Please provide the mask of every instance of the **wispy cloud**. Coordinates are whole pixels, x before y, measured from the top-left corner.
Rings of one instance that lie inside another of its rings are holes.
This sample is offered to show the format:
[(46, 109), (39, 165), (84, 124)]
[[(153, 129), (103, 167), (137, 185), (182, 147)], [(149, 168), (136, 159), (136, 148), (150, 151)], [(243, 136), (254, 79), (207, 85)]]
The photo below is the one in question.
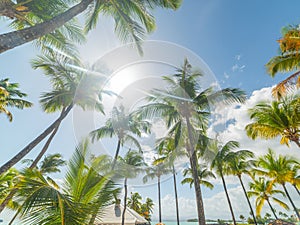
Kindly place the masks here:
[(244, 70), (246, 67), (246, 65), (244, 65), (234, 64), (231, 69), (232, 69), (233, 72), (244, 72)]
[(242, 55), (241, 54), (237, 54), (234, 58), (235, 58), (235, 60), (239, 61), (242, 57)]

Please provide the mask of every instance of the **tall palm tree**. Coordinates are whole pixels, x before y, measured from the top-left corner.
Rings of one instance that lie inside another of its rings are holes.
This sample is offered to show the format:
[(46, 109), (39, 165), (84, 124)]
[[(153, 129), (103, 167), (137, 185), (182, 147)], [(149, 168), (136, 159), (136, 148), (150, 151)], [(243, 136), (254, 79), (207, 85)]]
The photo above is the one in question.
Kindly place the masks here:
[(300, 81), (299, 77), (300, 73), (299, 69), (300, 61), (299, 52), (300, 40), (299, 42), (300, 32), (298, 27), (293, 26), (289, 26), (284, 29), (283, 37), (279, 40), (279, 44), (281, 52), (279, 56), (272, 57), (266, 65), (267, 71), (270, 76), (274, 77), (278, 73), (284, 73), (291, 72), (296, 70), (296, 72), (289, 76), (284, 80), (277, 85), (273, 90), (273, 96), (280, 98), (286, 94), (288, 90), (294, 87), (299, 87)]
[(169, 166), (172, 172), (173, 176), (174, 193), (175, 199), (176, 213), (177, 225), (180, 225), (179, 207), (178, 200), (177, 186), (175, 164), (176, 160), (181, 157), (186, 155), (185, 151), (181, 148), (175, 146), (175, 142), (174, 138), (170, 137), (166, 137), (158, 141), (159, 145), (158, 143), (157, 149), (160, 157), (154, 162), (157, 163), (163, 163)]
[(8, 78), (6, 78), (0, 80), (0, 113), (5, 113), (7, 116), (10, 122), (14, 119), (13, 118), (12, 113), (6, 108), (9, 107), (15, 107), (20, 109), (27, 108), (32, 106), (32, 103), (27, 101), (21, 98), (28, 96), (24, 93), (19, 90), (19, 84), (17, 83), (10, 83)]
[[(144, 183), (148, 182), (148, 179), (152, 179), (157, 178), (158, 195), (159, 207), (159, 223), (163, 222), (162, 221), (162, 217), (161, 200), (161, 189), (160, 185), (161, 181), (161, 176), (163, 175), (171, 172), (170, 170), (165, 164), (161, 163), (157, 163), (151, 167), (147, 168), (146, 172), (147, 174), (143, 177), (143, 181)], [(155, 160), (154, 161), (155, 163)]]
[[(200, 184), (210, 189), (213, 189), (214, 185), (206, 179), (209, 178), (216, 178), (214, 174), (211, 170), (209, 170), (205, 164), (199, 164), (198, 171), (198, 177)], [(181, 182), (181, 184), (190, 184), (190, 188), (193, 186), (194, 182), (194, 180), (192, 176), (192, 172), (191, 168), (187, 168), (183, 170), (183, 176), (185, 177)]]
[(242, 179), (242, 175), (245, 174), (252, 176), (251, 172), (250, 172), (253, 167), (255, 163), (255, 161), (250, 159), (254, 157), (254, 153), (250, 151), (246, 151), (242, 152), (238, 151), (233, 153), (234, 154), (232, 158), (228, 163), (229, 168), (229, 173), (233, 175), (238, 177), (239, 180), (243, 190), (253, 218), (254, 223), (257, 225), (257, 223), (255, 215), (248, 196), (247, 193), (245, 186)]
[(49, 145), (57, 131), (61, 123), (66, 117), (72, 109), (74, 105), (78, 105), (84, 109), (89, 108), (95, 109), (99, 111), (102, 111), (100, 86), (104, 79), (105, 78), (94, 75), (87, 70), (77, 69), (79, 68), (85, 68), (76, 57), (71, 57), (52, 51), (50, 53), (39, 57), (37, 60), (33, 61), (33, 67), (43, 69), (44, 73), (49, 77), (53, 85), (53, 90), (42, 94), (40, 102), (45, 112), (50, 113), (61, 111), (60, 115), (50, 126), (6, 163), (0, 167), (0, 174), (6, 171), (17, 163), (26, 155), (38, 144), (50, 134), (52, 134), (48, 142), (42, 150), (35, 161), (35, 166), (45, 153)]
[[(26, 171), (27, 174), (19, 184), (20, 194), (18, 196), (23, 203), (18, 211), (23, 221), (29, 224), (47, 224), (51, 223), (60, 224), (72, 224), (76, 225), (83, 224), (92, 224), (90, 220), (94, 212), (99, 212), (103, 207), (110, 203), (113, 198), (113, 192), (114, 186), (109, 180), (110, 174), (106, 173), (107, 160), (107, 156), (100, 156), (91, 162), (90, 166), (87, 165), (88, 142), (82, 142), (77, 148), (69, 162), (67, 172), (64, 181), (64, 187), (61, 187), (57, 184), (49, 177), (45, 177), (35, 169), (30, 169)], [(99, 175), (99, 171), (104, 173)]]
[(120, 163), (115, 170), (115, 172), (119, 174), (123, 177), (124, 177), (124, 191), (125, 189), (124, 198), (124, 203), (122, 215), (122, 223), (120, 224), (124, 225), (125, 219), (125, 215), (127, 204), (127, 195), (128, 191), (127, 186), (127, 180), (131, 178), (135, 178), (136, 177), (138, 173), (142, 171), (142, 167), (146, 166), (146, 164), (144, 161), (143, 156), (139, 153), (141, 152), (133, 151), (129, 150), (125, 156), (122, 159), (119, 155), (118, 160)]
[(265, 139), (272, 139), (278, 136), (281, 136), (280, 144), (285, 144), (289, 147), (289, 142), (294, 142), (300, 149), (300, 133), (299, 129), (300, 125), (299, 121), (300, 109), (300, 99), (299, 95), (293, 95), (278, 101), (276, 100), (269, 103), (260, 103), (256, 105), (256, 106), (249, 110), (250, 114), (250, 118), (255, 121), (246, 126), (247, 135), (253, 139), (255, 139), (259, 137)]
[[(115, 22), (115, 30), (121, 39), (128, 41), (135, 41), (138, 45), (144, 36), (146, 32), (152, 32), (155, 28), (155, 22), (153, 17), (149, 11), (156, 7), (176, 9), (180, 7), (181, 1), (179, 0), (164, 0), (158, 1), (154, 0), (146, 1), (138, 1), (138, 2), (130, 0), (122, 1), (106, 1), (104, 2), (100, 0), (92, 1), (94, 0), (81, 0), (80, 2), (71, 0), (67, 10), (63, 11), (52, 10), (57, 14), (51, 14), (47, 20), (38, 22), (29, 27), (23, 28), (21, 30), (15, 31), (0, 35), (0, 52), (3, 52), (28, 42), (32, 41), (56, 30), (69, 21), (83, 12), (87, 10), (86, 27), (86, 31), (88, 31), (95, 27), (101, 14), (104, 14), (113, 18)], [(28, 7), (28, 10), (32, 10), (29, 6), (30, 4), (35, 5), (36, 0), (27, 1), (27, 4), (23, 4), (24, 7)]]
[(219, 146), (218, 142), (216, 140), (214, 144), (213, 142), (210, 147), (216, 151), (216, 155), (214, 159), (212, 160), (211, 164), (211, 168), (214, 168), (217, 174), (221, 177), (223, 186), (226, 196), (231, 214), (233, 221), (234, 224), (236, 225), (236, 221), (232, 206), (229, 195), (227, 189), (225, 180), (224, 176), (230, 172), (229, 167), (230, 162), (233, 160), (235, 154), (238, 154), (242, 156), (248, 154), (248, 151), (244, 150), (241, 150), (235, 153), (234, 154), (232, 150), (233, 150), (239, 147), (239, 143), (235, 141), (230, 141), (226, 143), (222, 146)]
[(197, 173), (197, 164), (198, 162), (197, 151), (201, 151), (197, 147), (200, 140), (205, 139), (208, 125), (208, 121), (210, 113), (210, 104), (216, 104), (221, 102), (229, 104), (231, 102), (243, 102), (245, 99), (245, 93), (237, 89), (232, 89), (228, 88), (220, 91), (214, 91), (213, 88), (209, 88), (202, 91), (198, 79), (203, 75), (198, 71), (194, 70), (186, 58), (183, 65), (181, 68), (177, 68), (175, 74), (168, 76), (164, 76), (163, 78), (167, 86), (164, 90), (160, 90), (154, 89), (150, 94), (148, 104), (140, 108), (140, 112), (142, 116), (148, 118), (159, 117), (164, 119), (169, 130), (169, 133), (174, 135), (175, 139), (175, 146), (177, 147), (181, 138), (188, 156), (193, 174), (198, 216), (199, 225), (205, 225), (205, 219), (202, 195)]
[[(286, 187), (286, 182), (292, 183), (296, 181), (294, 180), (295, 174), (295, 170), (294, 172), (293, 167), (296, 163), (296, 165), (300, 165), (299, 161), (296, 159), (292, 157), (280, 155), (278, 157), (274, 154), (276, 153), (270, 149), (269, 149), (267, 154), (262, 156), (258, 158), (257, 162), (258, 168), (254, 169), (254, 171), (260, 175), (263, 175), (269, 177), (273, 183), (277, 183), (281, 185), (283, 187), (284, 191), (292, 206), (299, 220), (300, 216), (298, 211)], [(298, 185), (300, 181), (298, 180)]]
[(150, 123), (146, 121), (140, 119), (133, 113), (126, 114), (125, 109), (122, 105), (119, 108), (115, 107), (112, 109), (111, 116), (112, 117), (107, 120), (105, 125), (91, 132), (90, 135), (93, 142), (96, 138), (98, 140), (104, 137), (109, 137), (116, 136), (118, 140), (115, 154), (112, 166), (112, 169), (114, 169), (119, 154), (120, 148), (125, 142), (133, 143), (141, 152), (142, 150), (138, 140), (132, 135), (141, 136), (142, 132), (149, 132)]
[(289, 208), (284, 202), (277, 198), (272, 195), (278, 194), (282, 194), (280, 195), (285, 196), (284, 192), (280, 190), (276, 189), (274, 189), (275, 184), (271, 181), (267, 180), (263, 177), (259, 177), (258, 179), (254, 179), (254, 181), (249, 183), (250, 191), (247, 192), (248, 196), (251, 197), (256, 197), (256, 203), (255, 201), (256, 207), (256, 216), (260, 216), (261, 210), (265, 203), (265, 201), (267, 202), (275, 218), (278, 219), (278, 218), (272, 205), (271, 204), (270, 200), (271, 200), (278, 204), (282, 207), (286, 209), (290, 209)]

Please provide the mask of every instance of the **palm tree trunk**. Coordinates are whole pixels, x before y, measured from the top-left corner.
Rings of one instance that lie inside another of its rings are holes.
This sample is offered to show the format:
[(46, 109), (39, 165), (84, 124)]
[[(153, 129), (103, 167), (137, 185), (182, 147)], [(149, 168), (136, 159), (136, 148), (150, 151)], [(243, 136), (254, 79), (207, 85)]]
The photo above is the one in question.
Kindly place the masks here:
[(287, 197), (288, 197), (289, 200), (292, 205), (293, 208), (298, 218), (299, 220), (300, 218), (300, 216), (298, 211), (296, 207), (289, 194), (286, 188), (285, 184), (282, 184), (282, 185)]
[(11, 159), (6, 163), (2, 166), (0, 168), (0, 175), (7, 171), (9, 169), (17, 163), (25, 156), (37, 145), (53, 131), (69, 113), (73, 106), (73, 104), (69, 106), (68, 107), (64, 112), (62, 112), (58, 119), (53, 122), (47, 129), (31, 142), (24, 148)]
[(270, 203), (269, 199), (267, 199), (268, 204), (271, 209), (272, 212), (276, 220), (277, 219), (279, 218), (277, 216), (274, 209)]
[(58, 123), (57, 125), (51, 134), (44, 146), (39, 154), (32, 163), (29, 168), (32, 169), (37, 166), (38, 163), (41, 159), (48, 149), (49, 146), (57, 132), (61, 123)]
[(295, 189), (299, 196), (300, 196), (300, 192), (296, 185), (295, 184), (293, 185)]
[[(59, 123), (50, 136), (42, 149), (42, 150), (38, 156), (35, 160), (31, 165), (29, 168), (32, 169), (36, 166), (38, 162), (47, 150), (51, 142), (57, 131), (59, 127), (60, 123)], [(14, 188), (9, 194), (3, 201), (0, 206), (0, 213), (2, 212), (10, 200), (11, 200), (18, 190), (18, 188)]]
[(194, 149), (193, 137), (192, 132), (192, 128), (188, 117), (186, 117), (186, 121), (188, 130), (188, 137), (189, 143), (187, 143), (187, 150), (190, 162), (190, 165), (192, 170), (192, 174), (194, 181), (194, 185), (196, 200), (197, 207), (198, 223), (200, 225), (206, 225), (204, 210), (204, 208), (200, 183), (197, 171), (198, 166), (197, 165), (197, 157), (196, 153)]
[(257, 223), (255, 215), (252, 207), (248, 196), (247, 197), (247, 193), (242, 180), (241, 176), (238, 176), (239, 179), (244, 192), (246, 198), (250, 209), (251, 213), (252, 214), (255, 225), (257, 225)]
[(82, 0), (81, 2), (74, 6), (69, 9), (63, 13), (60, 14), (47, 21), (41, 23), (34, 26), (15, 31), (0, 35), (0, 53), (4, 52), (8, 50), (21, 45), (27, 43), (43, 36), (54, 31), (56, 29), (60, 27), (70, 20), (84, 11), (93, 0)]
[(161, 205), (161, 196), (160, 181), (160, 176), (158, 176), (158, 194), (159, 208), (159, 223), (163, 222), (162, 221)]
[(119, 139), (118, 138), (118, 142), (116, 151), (112, 165), (112, 171), (114, 169), (115, 165), (116, 164), (120, 149), (121, 144), (121, 140)]
[(293, 140), (297, 145), (300, 149), (300, 143), (298, 138), (297, 140)]
[(122, 225), (124, 225), (125, 219), (126, 208), (127, 202), (127, 178), (125, 178), (124, 183), (124, 187), (125, 191), (124, 196), (124, 203), (122, 215)]
[(17, 192), (18, 190), (18, 188), (15, 188), (10, 191), (10, 192), (3, 201), (0, 206), (0, 213), (1, 213), (9, 202)]
[(175, 201), (176, 207), (176, 211), (177, 225), (180, 225), (179, 216), (179, 210), (178, 201), (177, 188), (176, 179), (176, 175), (174, 165), (173, 166), (173, 175), (174, 187)]
[(236, 222), (232, 206), (229, 196), (226, 185), (224, 177), (222, 173), (219, 175), (221, 175), (221, 179), (222, 179), (223, 186), (226, 196), (229, 206), (233, 221), (234, 225), (236, 225)]

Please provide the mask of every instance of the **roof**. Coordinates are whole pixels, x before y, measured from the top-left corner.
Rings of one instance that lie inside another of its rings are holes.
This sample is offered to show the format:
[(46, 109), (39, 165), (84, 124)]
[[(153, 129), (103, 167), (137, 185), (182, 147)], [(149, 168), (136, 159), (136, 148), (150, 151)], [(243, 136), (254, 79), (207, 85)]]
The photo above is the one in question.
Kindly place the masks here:
[(290, 222), (279, 219), (275, 220), (269, 223), (269, 225), (295, 225), (295, 223)]
[[(108, 206), (103, 209), (100, 216), (96, 219), (95, 224), (98, 225), (120, 225), (122, 221), (122, 213), (124, 208), (122, 204), (118, 205), (113, 204)], [(126, 225), (149, 224), (149, 222), (135, 211), (127, 207), (126, 206), (125, 219), (125, 223)]]

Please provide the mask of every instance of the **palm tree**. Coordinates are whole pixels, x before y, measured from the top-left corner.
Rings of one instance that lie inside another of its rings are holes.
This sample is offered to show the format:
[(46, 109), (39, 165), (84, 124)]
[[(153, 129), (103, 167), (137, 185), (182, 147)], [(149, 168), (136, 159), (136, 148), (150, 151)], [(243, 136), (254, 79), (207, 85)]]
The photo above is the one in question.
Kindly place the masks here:
[(142, 171), (142, 167), (146, 165), (144, 161), (143, 156), (139, 153), (141, 152), (133, 151), (129, 150), (125, 156), (122, 159), (119, 155), (118, 160), (120, 163), (116, 169), (115, 168), (115, 172), (119, 174), (123, 177), (124, 177), (124, 191), (125, 189), (124, 198), (124, 206), (122, 214), (122, 223), (120, 224), (124, 225), (125, 219), (125, 215), (127, 204), (127, 191), (128, 193), (127, 185), (127, 181), (128, 179), (136, 177), (138, 173)]
[(211, 168), (214, 168), (217, 174), (221, 177), (223, 186), (229, 206), (229, 207), (233, 221), (234, 224), (236, 225), (236, 221), (227, 189), (225, 180), (224, 176), (230, 172), (229, 166), (230, 162), (234, 159), (235, 154), (239, 154), (241, 156), (249, 154), (247, 150), (241, 150), (237, 152), (233, 153), (232, 150), (237, 148), (239, 147), (239, 143), (235, 141), (230, 141), (223, 145), (224, 146), (219, 146), (217, 141), (214, 142), (210, 147), (216, 151), (216, 155), (214, 159), (212, 160), (211, 164)]
[[(171, 172), (170, 170), (165, 164), (161, 163), (156, 163), (151, 167), (147, 168), (146, 173), (147, 173), (143, 178), (143, 182), (145, 183), (149, 180), (147, 179), (152, 179), (157, 178), (158, 195), (159, 207), (159, 223), (163, 222), (162, 221), (162, 217), (161, 202), (161, 187), (160, 189), (161, 176), (163, 175)], [(155, 163), (155, 160), (154, 161)]]
[[(13, 201), (13, 198), (16, 193), (20, 191), (18, 187), (19, 183), (23, 180), (25, 176), (32, 176), (36, 177), (33, 172), (29, 173), (27, 170), (33, 169), (38, 171), (37, 172), (42, 176), (46, 176), (53, 173), (61, 172), (60, 167), (65, 165), (65, 161), (62, 159), (62, 155), (57, 153), (58, 154), (54, 154), (48, 155), (41, 161), (39, 166), (35, 166), (34, 168), (29, 167), (19, 173), (15, 177), (15, 179), (14, 186), (7, 190), (10, 191), (8, 195), (4, 199), (1, 204), (1, 207), (5, 207), (7, 204), (10, 208), (11, 203), (13, 203), (13, 209), (16, 210), (19, 206), (20, 208), (20, 201)], [(22, 161), (24, 162), (22, 163), (32, 163), (33, 160), (26, 159)], [(11, 222), (12, 223), (18, 214), (19, 213), (16, 213)]]
[[(263, 175), (269, 177), (273, 183), (277, 183), (281, 185), (283, 187), (284, 191), (292, 206), (299, 220), (300, 216), (298, 211), (286, 187), (286, 183), (289, 182), (291, 183), (296, 181), (294, 179), (295, 175), (295, 171), (293, 170), (293, 166), (296, 165), (300, 165), (297, 159), (296, 159), (292, 157), (280, 155), (278, 157), (274, 154), (276, 153), (270, 149), (269, 149), (267, 154), (258, 158), (257, 163), (259, 167), (259, 168), (253, 170), (260, 175)], [(299, 185), (299, 181), (298, 179), (298, 183)]]
[(205, 225), (205, 219), (202, 195), (197, 173), (197, 167), (198, 159), (197, 155), (198, 147), (198, 142), (206, 138), (206, 132), (208, 125), (208, 121), (210, 113), (210, 104), (237, 102), (243, 102), (245, 99), (245, 94), (238, 89), (224, 89), (220, 91), (215, 91), (211, 88), (206, 89), (202, 92), (197, 79), (203, 75), (198, 71), (194, 71), (186, 58), (182, 67), (183, 68), (177, 68), (175, 74), (170, 76), (164, 76), (163, 78), (168, 86), (163, 90), (154, 89), (150, 94), (148, 104), (140, 108), (140, 113), (142, 117), (148, 118), (159, 117), (164, 119), (169, 130), (169, 133), (174, 135), (175, 139), (175, 146), (177, 147), (181, 139), (187, 153), (193, 173), (195, 191), (197, 206), (198, 220), (200, 225)]
[(115, 135), (117, 137), (118, 141), (116, 150), (112, 166), (112, 169), (114, 169), (119, 154), (120, 148), (126, 142), (132, 143), (141, 151), (143, 151), (137, 139), (133, 135), (141, 136), (142, 132), (148, 133), (150, 125), (148, 121), (139, 120), (134, 113), (125, 114), (125, 109), (122, 105), (119, 108), (115, 107), (112, 109), (111, 116), (112, 117), (107, 120), (105, 125), (91, 132), (90, 135), (93, 142), (96, 138), (98, 140), (104, 137), (111, 137)]
[[(122, 39), (126, 41), (133, 41), (139, 44), (139, 42), (144, 36), (146, 32), (152, 32), (155, 28), (155, 22), (153, 17), (149, 11), (150, 10), (157, 7), (176, 9), (180, 7), (181, 1), (179, 0), (166, 0), (158, 1), (154, 0), (148, 1), (141, 1), (137, 2), (128, 0), (124, 1), (109, 1), (103, 2), (99, 0), (95, 1), (91, 0), (82, 0), (78, 3), (75, 1), (69, 1), (76, 4), (63, 11), (64, 12), (59, 11), (55, 14), (52, 13), (48, 19), (44, 21), (43, 20), (29, 27), (23, 28), (21, 30), (15, 31), (0, 35), (0, 52), (3, 52), (23, 44), (34, 40), (52, 32), (55, 31), (63, 25), (75, 17), (88, 9), (86, 21), (86, 31), (90, 30), (96, 26), (99, 17), (101, 13), (112, 17), (115, 22), (115, 31), (120, 37)], [(22, 6), (26, 7), (30, 4), (35, 5), (37, 0), (31, 0)], [(59, 6), (55, 5), (54, 6), (59, 8)]]
[(292, 87), (299, 87), (300, 82), (299, 75), (300, 75), (299, 66), (300, 61), (299, 52), (300, 40), (299, 42), (300, 32), (298, 27), (293, 26), (289, 26), (284, 29), (283, 37), (279, 41), (280, 46), (281, 54), (270, 59), (266, 65), (267, 71), (270, 76), (274, 77), (278, 72), (283, 73), (289, 72), (297, 70), (297, 71), (281, 82), (273, 89), (273, 96), (280, 98), (285, 95), (288, 90)]
[(280, 144), (285, 144), (289, 147), (289, 142), (293, 142), (300, 148), (300, 139), (299, 126), (300, 128), (299, 119), (299, 109), (300, 111), (299, 102), (299, 95), (293, 95), (279, 101), (273, 101), (269, 104), (270, 103), (261, 103), (249, 110), (250, 114), (250, 118), (255, 121), (246, 126), (247, 135), (253, 139), (255, 139), (258, 137), (266, 139), (272, 139), (278, 136), (281, 136)]
[(151, 213), (153, 212), (153, 208), (154, 204), (152, 199), (148, 198), (146, 198), (146, 202), (145, 203), (141, 205), (141, 212), (145, 219), (149, 221), (150, 223), (151, 219)]
[[(45, 174), (60, 172), (59, 166), (60, 167), (64, 165), (65, 165), (65, 161), (62, 158), (61, 154), (56, 153), (58, 154), (47, 155), (40, 163), (40, 167), (36, 166), (32, 167), (32, 162), (32, 160), (24, 160), (24, 162), (28, 162), (31, 163), (31, 165), (28, 169), (32, 169), (34, 168), (38, 170), (41, 175), (47, 175)], [(14, 201), (13, 200), (14, 195), (19, 191), (19, 189), (15, 187), (16, 185), (17, 187), (19, 180), (20, 182), (20, 176), (23, 177), (22, 173), (18, 175), (17, 176), (14, 172), (15, 177), (14, 182), (14, 186), (8, 189), (7, 187), (6, 191), (7, 193), (5, 197), (1, 198), (1, 206), (0, 204), (1, 211), (8, 205), (10, 208), (13, 204), (16, 207), (18, 204)], [(6, 173), (4, 173), (5, 177), (7, 177)], [(14, 169), (10, 169), (10, 170), (15, 171)]]
[[(29, 224), (47, 224), (51, 223), (60, 224), (72, 224), (76, 225), (83, 224), (94, 224), (89, 222), (93, 214), (100, 211), (103, 207), (110, 203), (113, 198), (113, 192), (114, 186), (108, 179), (112, 176), (106, 172), (105, 167), (107, 167), (107, 156), (100, 156), (93, 160), (90, 166), (87, 165), (88, 147), (88, 143), (85, 141), (79, 145), (69, 162), (67, 172), (64, 181), (64, 187), (62, 188), (49, 177), (45, 177), (36, 169), (29, 169), (25, 171), (25, 175), (18, 185), (20, 191), (18, 196), (21, 202), (23, 202), (18, 211), (22, 220)], [(99, 174), (98, 170), (104, 173), (105, 174)]]
[(10, 83), (8, 78), (4, 79), (0, 79), (0, 113), (5, 113), (7, 116), (10, 122), (14, 119), (13, 118), (12, 113), (6, 108), (9, 107), (15, 107), (20, 109), (27, 108), (32, 106), (32, 103), (22, 99), (22, 98), (27, 96), (28, 95), (24, 93), (19, 90), (19, 84), (17, 83)]
[(49, 145), (57, 131), (61, 123), (70, 112), (74, 105), (78, 105), (84, 109), (91, 108), (102, 111), (100, 84), (103, 82), (104, 78), (89, 73), (88, 70), (80, 70), (77, 68), (85, 68), (76, 57), (69, 57), (53, 51), (48, 54), (40, 57), (33, 62), (33, 68), (40, 68), (44, 70), (45, 75), (49, 76), (53, 85), (53, 90), (42, 94), (40, 101), (45, 112), (50, 113), (61, 111), (60, 116), (43, 132), (19, 152), (10, 160), (0, 167), (0, 174), (6, 171), (17, 163), (45, 138), (50, 134), (52, 134), (35, 161), (33, 166), (33, 168), (45, 153)]
[(260, 216), (261, 210), (265, 203), (265, 201), (267, 202), (275, 218), (278, 219), (274, 209), (271, 204), (270, 200), (272, 200), (284, 208), (287, 209), (289, 208), (284, 202), (273, 196), (273, 195), (278, 194), (282, 194), (280, 195), (285, 196), (284, 192), (281, 192), (283, 191), (276, 189), (272, 189), (275, 185), (273, 182), (262, 177), (258, 177), (260, 178), (254, 180), (254, 181), (249, 183), (250, 191), (247, 192), (248, 196), (251, 197), (253, 196), (256, 197), (256, 203), (255, 201), (256, 207), (256, 216)]
[[(14, 187), (17, 182), (18, 182), (19, 176), (19, 171), (14, 168), (11, 168), (6, 172), (0, 175), (0, 200), (1, 202), (5, 200), (11, 191), (14, 190)], [(10, 198), (9, 197), (9, 201), (7, 203), (8, 207), (13, 209), (18, 206), (18, 203)]]
[(254, 223), (257, 225), (257, 223), (255, 215), (245, 188), (245, 186), (242, 179), (242, 174), (246, 174), (252, 176), (250, 172), (251, 168), (255, 165), (255, 161), (250, 159), (254, 157), (254, 153), (250, 151), (246, 151), (242, 152), (239, 151), (234, 153), (234, 157), (228, 162), (230, 174), (237, 176), (239, 180), (243, 190), (249, 206), (251, 214), (253, 218)]
[[(216, 178), (213, 172), (209, 170), (205, 164), (199, 164), (198, 169), (198, 178), (201, 185), (205, 186), (210, 189), (213, 189), (214, 185), (205, 178)], [(181, 184), (190, 184), (190, 187), (191, 189), (194, 183), (194, 180), (192, 176), (192, 172), (191, 168), (187, 168), (183, 170), (183, 176), (185, 177), (181, 182)]]
[(156, 161), (155, 159), (155, 163), (163, 163), (169, 166), (172, 172), (173, 176), (174, 191), (175, 199), (176, 213), (177, 225), (180, 225), (179, 208), (178, 200), (177, 187), (175, 164), (176, 159), (186, 155), (185, 151), (183, 151), (183, 149), (177, 147), (176, 149), (175, 145), (175, 141), (174, 138), (170, 137), (166, 137), (158, 141), (158, 145), (157, 149), (160, 157)]
[(141, 208), (142, 204), (141, 202), (142, 198), (139, 193), (136, 192), (134, 193), (131, 192), (131, 195), (129, 199), (128, 200), (128, 204), (127, 204), (129, 208), (133, 209), (134, 211), (139, 212)]

